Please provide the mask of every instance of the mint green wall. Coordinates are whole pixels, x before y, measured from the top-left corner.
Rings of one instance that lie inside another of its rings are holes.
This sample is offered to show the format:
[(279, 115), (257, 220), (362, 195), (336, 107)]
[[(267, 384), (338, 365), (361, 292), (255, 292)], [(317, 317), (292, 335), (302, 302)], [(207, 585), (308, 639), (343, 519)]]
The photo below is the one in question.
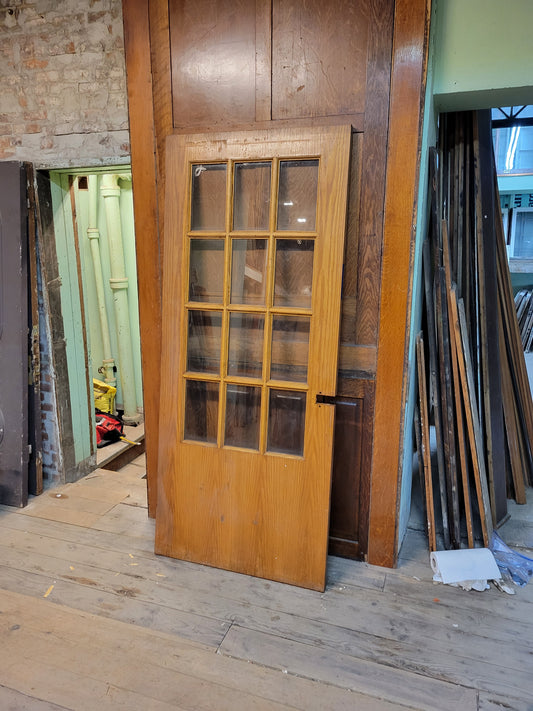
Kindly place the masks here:
[[(83, 286), (80, 290), (73, 218), (68, 173), (52, 171), (50, 175), (51, 179), (57, 257), (61, 282), (61, 298), (67, 356), (76, 463), (82, 462), (91, 456), (91, 439), (95, 448), (95, 439), (92, 394), (92, 385), (88, 390), (86, 370), (86, 357), (91, 378), (104, 379), (97, 371), (103, 360), (103, 350), (90, 245), (87, 237), (88, 217), (88, 191), (78, 189), (78, 180), (74, 177), (74, 190), (80, 263)], [(135, 245), (131, 172), (127, 167), (110, 169), (115, 173), (124, 175), (119, 182), (121, 190), (120, 204), (126, 273), (129, 281), (128, 295), (133, 351), (137, 407), (142, 408), (143, 403)], [(98, 181), (98, 227), (100, 231), (101, 256), (112, 352), (118, 367), (118, 351), (112, 290), (109, 286), (109, 253), (104, 202), (99, 189), (101, 179), (99, 174)], [(120, 382), (117, 378), (117, 402), (121, 402)], [(83, 330), (82, 306), (85, 313), (86, 335)], [(87, 340), (87, 354), (84, 340), (85, 336)]]
[[(133, 349), (134, 371), (137, 407), (142, 408), (143, 403), (138, 302), (132, 185), (130, 171), (114, 169), (110, 171), (123, 176), (119, 179), (121, 221), (126, 273), (128, 280), (128, 298), (131, 334)], [(88, 190), (79, 190), (76, 180), (75, 189), (78, 227), (84, 286), (87, 304), (86, 320), (88, 325), (91, 363), (91, 378), (105, 379), (98, 372), (104, 356), (90, 244), (87, 237), (88, 217)], [(108, 241), (104, 199), (100, 194), (101, 175), (98, 175), (98, 195), (97, 214), (101, 259), (112, 352), (115, 362), (119, 367), (115, 315), (112, 290), (109, 286), (110, 271), (109, 262), (109, 245)], [(119, 378), (117, 378), (117, 403), (123, 402)]]
[(464, 110), (533, 103), (532, 71), (533, 61), (533, 2), (529, 0), (433, 0), (437, 12), (434, 27), (435, 54), (434, 77), (434, 96), (437, 109), (441, 111)]
[[(51, 186), (57, 259), (61, 283), (60, 287), (64, 334), (66, 346), (69, 385), (71, 398), (71, 412), (76, 464), (89, 459), (91, 455), (91, 440), (93, 429), (92, 407), (89, 400), (86, 378), (86, 355), (82, 322), (82, 302), (78, 279), (77, 262), (68, 175), (51, 173)], [(61, 377), (61, 373), (56, 373), (56, 377)]]

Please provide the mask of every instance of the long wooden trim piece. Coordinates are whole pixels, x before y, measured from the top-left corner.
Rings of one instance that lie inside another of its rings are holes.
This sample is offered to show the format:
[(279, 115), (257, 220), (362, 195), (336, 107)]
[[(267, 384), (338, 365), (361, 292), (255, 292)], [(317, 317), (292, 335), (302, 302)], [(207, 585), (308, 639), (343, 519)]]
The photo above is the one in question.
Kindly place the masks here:
[(462, 299), (457, 299), (455, 285), (451, 291), (451, 300), (455, 332), (456, 336), (457, 355), (464, 401), (467, 426), (468, 431), (479, 510), (484, 545), (488, 547), (492, 534), (493, 528), (485, 462), (485, 456), (479, 421), (477, 400), (473, 376), (473, 368), (468, 337), (464, 303)]
[(430, 431), (428, 409), (428, 402), (426, 382), (427, 382), (424, 348), (424, 343), (422, 333), (417, 336), (416, 346), (418, 381), (421, 435), (421, 449), (423, 469), (423, 475), (426, 509), (427, 531), (430, 551), (437, 551), (435, 521), (431, 462)]
[(393, 57), (387, 166), (381, 297), (376, 387), (376, 397), (368, 558), (369, 563), (392, 567), (396, 564), (398, 551), (398, 514), (402, 456), (403, 426), (408, 368), (409, 318), (412, 294), (411, 290), (420, 143), (427, 57), (427, 42), (429, 30), (430, 0), (395, 0)]
[(457, 356), (456, 336), (453, 318), (451, 268), (447, 225), (446, 221), (442, 221), (443, 252), (449, 320), (449, 329), (453, 382), (453, 387), (457, 428), (457, 441), (459, 453), (465, 515), (468, 543), (469, 548), (474, 548), (474, 540), (468, 469), (468, 461), (464, 431), (463, 408), (461, 397), (459, 374), (459, 366)]
[(149, 0), (123, 0), (124, 36), (127, 72), (132, 173), (133, 178), (134, 207), (141, 344), (144, 391), (144, 405), (148, 501), (149, 514), (155, 517), (158, 444), (160, 372), (161, 302), (159, 242), (157, 215), (157, 182), (150, 45)]

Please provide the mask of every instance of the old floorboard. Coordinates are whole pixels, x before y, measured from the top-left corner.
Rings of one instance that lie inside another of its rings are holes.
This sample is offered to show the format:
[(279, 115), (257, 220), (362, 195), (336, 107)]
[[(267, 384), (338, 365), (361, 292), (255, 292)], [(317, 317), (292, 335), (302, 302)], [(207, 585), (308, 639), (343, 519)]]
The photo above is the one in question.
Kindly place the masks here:
[[(143, 457), (118, 472), (98, 471), (81, 481), (36, 498), (23, 511), (0, 507), (0, 707), (18, 710), (101, 709), (279, 709), (385, 711), (405, 709), (456, 709), (494, 711), (502, 702), (519, 711), (530, 708), (530, 661), (533, 648), (533, 591), (527, 586), (511, 598), (493, 589), (484, 593), (472, 593), (432, 583), (425, 533), (410, 529), (396, 571), (330, 557), (327, 588), (324, 594), (153, 555), (153, 521), (147, 518)], [(528, 542), (532, 528), (522, 513), (516, 532)]]

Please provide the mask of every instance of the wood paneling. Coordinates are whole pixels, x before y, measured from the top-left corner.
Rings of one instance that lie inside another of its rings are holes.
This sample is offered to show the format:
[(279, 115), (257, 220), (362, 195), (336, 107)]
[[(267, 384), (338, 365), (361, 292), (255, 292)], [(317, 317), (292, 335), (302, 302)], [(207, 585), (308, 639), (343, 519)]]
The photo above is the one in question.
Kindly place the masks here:
[(346, 115), (364, 112), (369, 31), (369, 15), (368, 4), (365, 0), (355, 3), (351, 0), (309, 0), (303, 4), (300, 0), (272, 0), (272, 116), (274, 120), (341, 114)]
[(359, 552), (358, 542), (360, 521), (359, 516), (361, 461), (363, 438), (363, 399), (350, 400), (337, 398), (335, 404), (336, 415), (331, 503), (330, 510), (330, 540), (329, 553), (356, 557)]
[(174, 128), (219, 128), (239, 121), (243, 123), (255, 121), (255, 45), (256, 23), (255, 3), (248, 0), (184, 0), (170, 3), (170, 21)]
[(362, 160), (363, 170), (361, 185), (357, 266), (358, 274), (356, 303), (357, 307), (354, 342), (361, 345), (377, 345), (381, 279), (380, 281), (385, 190), (385, 173), (387, 161), (387, 141), (389, 117), (389, 100), (392, 46), (394, 1), (372, 0), (369, 4), (370, 16), (370, 29), (367, 60), (367, 77)]
[[(135, 143), (138, 157), (133, 179), (144, 171), (146, 180), (153, 183), (136, 191), (135, 200), (152, 219), (144, 243), (146, 265), (139, 264), (139, 280), (158, 286), (159, 270), (153, 271), (163, 249), (164, 143), (169, 133), (319, 125), (351, 123), (354, 130), (343, 300), (343, 315), (338, 396), (365, 397), (362, 418), (361, 439), (359, 538), (355, 545), (363, 557), (367, 551), (371, 475), (376, 483), (370, 527), (378, 549), (386, 551), (375, 560), (393, 561), (397, 495), (403, 411), (402, 395), (407, 304), (409, 300), (410, 257), (418, 133), (426, 25), (426, 2), (418, 0), (411, 7), (406, 0), (371, 0), (297, 3), (293, 0), (238, 0), (169, 0), (124, 0), (125, 27), (138, 23), (136, 42), (127, 41), (128, 79), (132, 73), (146, 84), (151, 60), (153, 111), (148, 92), (141, 99), (136, 78), (129, 90), (133, 157)], [(145, 313), (156, 318), (147, 330), (153, 334), (149, 371), (158, 381), (160, 319), (158, 297), (147, 288)], [(396, 92), (389, 103), (394, 16), (395, 58), (393, 77)], [(386, 232), (383, 244), (386, 166), (389, 159)], [(154, 513), (155, 478), (149, 467), (150, 511)], [(382, 373), (377, 409), (374, 413), (375, 372)], [(388, 151), (389, 108), (392, 112), (391, 145)], [(156, 151), (157, 176), (152, 169), (154, 138)], [(149, 32), (151, 57), (146, 54), (146, 37)], [(150, 428), (147, 422), (147, 447), (150, 452)], [(386, 289), (380, 313), (382, 283)], [(383, 315), (391, 306), (390, 321)], [(137, 132), (136, 122), (145, 128)]]

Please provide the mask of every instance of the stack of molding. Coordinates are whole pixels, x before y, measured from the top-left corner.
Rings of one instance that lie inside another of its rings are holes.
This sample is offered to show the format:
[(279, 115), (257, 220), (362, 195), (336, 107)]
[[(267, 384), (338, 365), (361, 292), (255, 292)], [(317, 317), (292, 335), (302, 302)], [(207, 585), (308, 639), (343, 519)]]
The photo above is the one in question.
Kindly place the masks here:
[[(423, 268), (425, 307), (423, 329), (417, 337), (417, 363), (420, 406), (415, 413), (415, 428), (426, 514), (430, 550), (468, 547), (489, 546), (493, 530), (507, 519), (507, 497), (525, 504), (525, 487), (533, 482), (533, 407), (508, 268), (493, 154), (490, 111), (448, 113), (441, 116), (438, 150), (432, 150), (430, 170), (431, 213), (429, 233), (423, 247)], [(429, 434), (431, 421), (435, 426), (436, 446), (436, 472), (432, 466)], [(442, 540), (436, 534), (442, 528)]]

